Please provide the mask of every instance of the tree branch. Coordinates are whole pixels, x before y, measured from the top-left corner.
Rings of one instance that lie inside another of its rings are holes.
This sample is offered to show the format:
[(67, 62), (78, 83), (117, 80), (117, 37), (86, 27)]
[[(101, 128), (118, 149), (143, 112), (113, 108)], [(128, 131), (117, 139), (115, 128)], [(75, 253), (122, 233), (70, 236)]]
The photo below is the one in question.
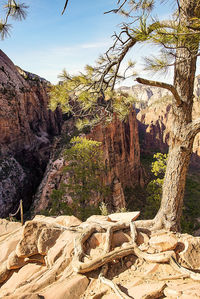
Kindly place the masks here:
[(124, 47), (121, 52), (121, 53), (117, 54), (119, 55), (117, 59), (114, 60), (109, 63), (108, 63), (103, 72), (100, 80), (101, 84), (100, 83), (100, 88), (101, 90), (103, 83), (103, 79), (104, 81), (105, 77), (109, 72), (112, 68), (113, 66), (117, 65), (116, 69), (113, 75), (113, 79), (112, 89), (114, 89), (114, 87), (116, 80), (117, 74), (121, 63), (128, 52), (132, 47), (136, 44), (137, 40), (133, 38), (129, 39), (131, 40), (127, 40), (127, 42), (124, 46)]
[(200, 132), (200, 118), (197, 118), (197, 119), (188, 124), (187, 128), (189, 133), (189, 135), (190, 135), (194, 136)]
[(63, 15), (66, 9), (68, 4), (68, 0), (66, 0), (62, 13), (62, 15)]
[(170, 91), (173, 95), (176, 101), (177, 106), (181, 106), (182, 102), (180, 97), (177, 91), (173, 85), (162, 82), (157, 81), (153, 81), (141, 78), (137, 77), (139, 78), (136, 78), (136, 81), (139, 83), (146, 85), (158, 87), (166, 89)]
[[(120, 10), (124, 5), (127, 1), (128, 0), (124, 0), (123, 2), (118, 8), (114, 9), (113, 9), (109, 11), (104, 12), (104, 14), (113, 13), (111, 12), (115, 13), (118, 13)], [(118, 1), (117, 5), (118, 4), (119, 5), (121, 1)]]

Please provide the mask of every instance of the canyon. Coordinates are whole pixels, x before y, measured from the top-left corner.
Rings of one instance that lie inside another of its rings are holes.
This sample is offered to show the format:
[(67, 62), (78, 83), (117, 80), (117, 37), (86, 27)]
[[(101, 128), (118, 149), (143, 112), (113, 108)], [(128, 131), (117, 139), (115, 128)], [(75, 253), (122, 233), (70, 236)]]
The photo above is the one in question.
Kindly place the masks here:
[[(53, 189), (59, 189), (61, 182), (66, 180), (67, 175), (62, 172), (66, 163), (63, 154), (66, 145), (74, 134), (74, 119), (63, 120), (63, 116), (59, 110), (53, 112), (48, 109), (49, 98), (48, 94), (49, 82), (42, 78), (16, 67), (4, 53), (0, 50), (0, 185), (0, 217), (6, 217), (17, 210), (19, 199), (23, 200), (25, 212), (29, 211), (31, 206), (32, 220), (26, 221), (24, 225), (0, 218), (0, 298), (15, 299), (71, 299), (97, 299), (134, 298), (138, 299), (159, 298), (199, 299), (200, 238), (185, 234), (170, 232), (165, 230), (151, 231), (147, 221), (145, 228), (139, 218), (140, 212), (113, 213), (106, 216), (93, 215), (84, 222), (73, 216), (61, 215), (57, 217), (47, 217), (37, 214), (48, 208)], [(111, 123), (105, 126), (101, 123), (83, 136), (100, 141), (107, 172), (103, 178), (105, 185), (112, 186), (112, 194), (108, 199), (113, 211), (126, 207), (124, 191), (126, 187), (134, 188), (139, 186), (143, 189), (146, 182), (146, 171), (141, 158), (157, 152), (167, 152), (170, 137), (169, 132), (172, 125), (171, 104), (172, 97), (163, 90), (136, 85), (130, 88), (125, 87), (120, 89), (136, 97), (141, 98), (142, 102), (136, 102), (127, 119), (122, 122), (114, 115)], [(200, 138), (197, 134), (194, 144), (191, 164), (195, 171), (199, 168), (200, 146)], [(196, 77), (193, 117), (199, 117), (200, 78)]]
[(17, 210), (20, 198), (23, 200), (25, 211), (30, 207), (33, 194), (41, 180), (47, 163), (49, 158), (53, 136), (60, 134), (62, 123), (62, 113), (58, 110), (53, 113), (48, 108), (49, 97), (47, 92), (49, 83), (40, 77), (21, 70), (20, 68), (15, 66), (11, 60), (0, 50), (0, 179), (0, 217), (7, 217), (9, 213), (13, 213)]
[[(106, 167), (106, 173), (102, 178), (105, 185), (111, 187), (112, 194), (109, 196), (107, 204), (111, 209), (115, 210), (126, 207), (123, 189), (128, 186), (144, 185), (142, 168), (140, 162), (140, 149), (136, 116), (135, 110), (132, 110), (129, 115), (127, 120), (123, 122), (119, 121), (116, 116), (114, 116), (112, 122), (106, 126), (100, 124), (92, 129), (91, 132), (86, 134), (86, 138), (101, 142), (101, 148), (103, 152), (103, 161)], [(41, 210), (47, 208), (53, 190), (58, 189), (67, 176), (66, 174), (63, 174), (62, 170), (66, 163), (63, 157), (63, 152), (66, 146), (65, 143), (62, 149), (59, 142), (58, 143), (57, 150), (61, 151), (57, 157), (53, 155), (47, 167), (47, 170), (42, 183), (35, 197), (34, 210), (34, 214), (38, 213)], [(73, 136), (73, 131), (74, 125), (68, 121), (63, 127), (64, 137), (67, 131), (68, 136)], [(90, 203), (95, 205), (95, 200)]]
[[(70, 120), (63, 121), (62, 113), (57, 109), (54, 113), (48, 109), (49, 98), (48, 94), (49, 82), (39, 76), (26, 72), (15, 66), (4, 53), (0, 51), (0, 66), (1, 84), (0, 88), (1, 114), (0, 128), (1, 162), (0, 174), (1, 178), (0, 187), (0, 203), (2, 207), (0, 217), (7, 217), (9, 213), (15, 212), (21, 198), (26, 212), (32, 204), (32, 211), (34, 215), (47, 208), (51, 198), (52, 191), (59, 189), (61, 183), (66, 179), (62, 170), (66, 163), (63, 157), (63, 153), (66, 143), (65, 139), (70, 140), (74, 133), (74, 123)], [(111, 209), (116, 210), (126, 207), (124, 192), (125, 187), (134, 187), (139, 186), (143, 188), (146, 182), (145, 170), (141, 163), (141, 155), (152, 155), (156, 152), (168, 152), (170, 126), (172, 125), (171, 106), (172, 96), (164, 89), (135, 85), (131, 87), (121, 87), (120, 90), (136, 98), (135, 106), (129, 114), (126, 120), (121, 123), (114, 114), (112, 122), (107, 126), (100, 124), (93, 128), (91, 132), (84, 136), (101, 142), (107, 172), (103, 179), (105, 184), (111, 186), (112, 194), (108, 199)], [(197, 77), (195, 82), (194, 119), (199, 115), (200, 77)], [(194, 152), (191, 164), (199, 169), (200, 141), (199, 133), (194, 142)]]
[[(167, 152), (168, 150), (170, 135), (170, 129), (173, 124), (172, 113), (172, 108), (171, 103), (173, 98), (170, 92), (162, 88), (154, 87), (150, 87), (138, 84), (131, 87), (120, 87), (119, 91), (120, 90), (132, 96), (136, 99), (135, 107), (137, 111), (138, 128), (139, 132), (140, 142), (140, 148), (142, 153), (163, 152)], [(200, 76), (195, 77), (194, 92), (193, 119), (199, 118), (200, 113), (200, 107), (199, 103), (200, 93)], [(200, 153), (200, 134), (197, 134), (194, 142), (193, 149), (192, 164), (193, 162), (196, 166), (200, 165), (198, 164)]]

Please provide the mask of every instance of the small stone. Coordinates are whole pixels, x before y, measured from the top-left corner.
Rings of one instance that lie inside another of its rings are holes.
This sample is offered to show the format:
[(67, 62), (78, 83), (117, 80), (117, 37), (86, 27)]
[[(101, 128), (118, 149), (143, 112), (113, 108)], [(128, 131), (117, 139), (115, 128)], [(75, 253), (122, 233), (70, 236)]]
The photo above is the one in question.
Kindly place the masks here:
[(147, 253), (152, 254), (156, 253), (156, 249), (151, 247), (149, 247), (147, 251)]
[(44, 298), (52, 299), (69, 298), (78, 299), (83, 294), (87, 287), (89, 283), (89, 281), (87, 277), (82, 275), (77, 275), (73, 276), (68, 279), (58, 282), (49, 286), (45, 292), (41, 294), (42, 296), (43, 294)]
[(125, 243), (124, 243), (120, 246), (123, 248), (125, 248), (129, 246), (131, 244)]
[(133, 287), (129, 289), (128, 288), (128, 292), (129, 296), (131, 296), (136, 299), (158, 298), (162, 296), (163, 295), (163, 291), (165, 287), (165, 283), (164, 282), (161, 282), (157, 283), (144, 283)]
[(161, 252), (169, 250), (173, 250), (177, 246), (178, 242), (177, 238), (174, 235), (170, 234), (164, 234), (162, 235), (156, 235), (152, 237), (151, 238), (149, 241), (150, 246), (157, 250)]
[(131, 270), (136, 271), (137, 267), (134, 265), (132, 265), (131, 268)]

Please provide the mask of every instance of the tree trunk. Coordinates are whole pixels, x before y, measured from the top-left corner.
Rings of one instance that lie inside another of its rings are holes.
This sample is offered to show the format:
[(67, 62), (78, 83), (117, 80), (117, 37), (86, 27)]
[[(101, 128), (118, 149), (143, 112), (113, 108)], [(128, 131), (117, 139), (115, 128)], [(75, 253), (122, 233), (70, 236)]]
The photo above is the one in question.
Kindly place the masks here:
[[(180, 221), (182, 210), (186, 176), (192, 152), (192, 148), (195, 135), (195, 131), (191, 132), (189, 124), (191, 124), (192, 120), (193, 95), (195, 74), (196, 70), (196, 55), (198, 51), (199, 41), (188, 35), (184, 39), (180, 38), (177, 44), (175, 69), (174, 70), (174, 86), (178, 93), (181, 100), (181, 105), (173, 104), (174, 123), (172, 125), (172, 129), (170, 137), (170, 146), (167, 167), (163, 187), (161, 204), (160, 208), (154, 220), (154, 223), (168, 229), (176, 231), (180, 229)], [(192, 19), (196, 17), (199, 12), (198, 6), (200, 1), (194, 0), (180, 0), (180, 23), (184, 31), (187, 31), (187, 27), (191, 25)]]
[(192, 146), (193, 142), (190, 142), (189, 147), (186, 147), (178, 145), (171, 147), (169, 152), (166, 172), (164, 180), (162, 198), (161, 206), (155, 218), (155, 223), (161, 227), (171, 230), (175, 231), (180, 230), (180, 220), (182, 212), (184, 194), (186, 177), (188, 167), (192, 151)]

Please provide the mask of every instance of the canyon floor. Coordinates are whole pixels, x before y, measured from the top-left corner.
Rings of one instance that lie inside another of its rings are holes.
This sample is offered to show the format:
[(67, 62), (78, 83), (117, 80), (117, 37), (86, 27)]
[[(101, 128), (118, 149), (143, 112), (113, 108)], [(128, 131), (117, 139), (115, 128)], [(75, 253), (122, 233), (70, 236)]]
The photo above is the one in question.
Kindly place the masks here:
[(188, 234), (175, 233), (162, 230), (155, 232), (140, 228), (137, 219), (140, 212), (115, 213), (107, 216), (92, 216), (83, 222), (73, 216), (65, 216), (53, 217), (37, 216), (32, 220), (26, 222), (23, 226), (16, 222), (10, 222), (4, 219), (0, 220), (0, 298), (15, 299), (34, 299), (38, 298), (53, 299), (70, 298), (91, 299), (133, 298), (137, 299), (152, 298), (169, 298), (173, 299), (200, 298), (200, 249), (200, 242), (199, 237), (194, 237)]

